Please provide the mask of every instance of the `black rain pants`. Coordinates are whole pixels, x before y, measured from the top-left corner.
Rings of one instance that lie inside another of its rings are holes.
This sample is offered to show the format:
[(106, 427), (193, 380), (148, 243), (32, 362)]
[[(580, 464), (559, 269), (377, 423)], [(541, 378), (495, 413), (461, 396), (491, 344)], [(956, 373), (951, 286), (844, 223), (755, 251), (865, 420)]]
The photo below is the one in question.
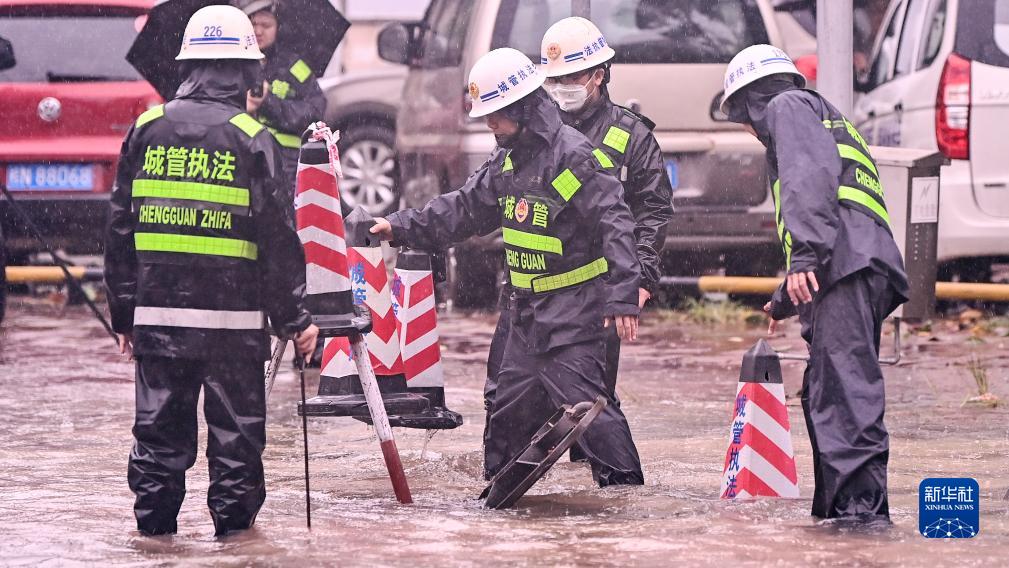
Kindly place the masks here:
[(810, 357), (804, 375), (801, 399), (812, 447), (815, 482), (812, 515), (822, 518), (866, 518), (889, 517), (887, 491), (888, 433), (884, 424), (885, 396), (884, 382), (878, 359), (882, 323), (895, 307), (895, 295), (885, 275), (866, 269), (844, 278), (815, 297), (813, 303), (801, 306), (799, 310), (803, 337), (809, 345)]
[(488, 478), (493, 476), (528, 444), (535, 433), (561, 405), (595, 400), (600, 394), (607, 399), (608, 405), (583, 435), (579, 444), (592, 468), (594, 478), (601, 487), (623, 484), (644, 484), (641, 465), (628, 423), (605, 382), (605, 340), (600, 339), (559, 347), (544, 353), (536, 353), (527, 342), (529, 327), (533, 324), (531, 309), (520, 304), (506, 312), (509, 323), (499, 362), (500, 367), (485, 432), (485, 472)]
[(175, 533), (177, 529), (176, 519), (185, 495), (185, 473), (195, 462), (197, 450), (197, 407), (200, 390), (204, 388), (204, 413), (208, 429), (207, 453), (210, 478), (207, 500), (217, 535), (251, 527), (265, 499), (265, 482), (261, 456), (265, 447), (265, 395), (263, 383), (263, 362), (254, 359), (244, 360), (210, 361), (144, 356), (138, 358), (136, 376), (136, 416), (133, 431), (135, 442), (129, 458), (128, 482), (136, 497), (134, 508), (139, 531), (151, 535)]
[[(504, 354), (505, 344), (510, 325), (510, 312), (507, 308), (507, 296), (503, 294), (501, 303), (503, 307), (500, 313), (498, 322), (494, 332), (489, 350), (487, 368), (487, 375), (484, 391), (484, 398), (486, 414), (485, 422), (484, 441), (486, 446), (490, 416), (497, 390), (498, 376)], [(616, 385), (618, 373), (621, 342), (614, 325), (607, 329), (605, 341), (605, 369), (604, 382), (613, 404), (619, 406), (619, 399), (616, 394)], [(570, 461), (586, 461), (585, 455), (577, 444), (570, 449)]]

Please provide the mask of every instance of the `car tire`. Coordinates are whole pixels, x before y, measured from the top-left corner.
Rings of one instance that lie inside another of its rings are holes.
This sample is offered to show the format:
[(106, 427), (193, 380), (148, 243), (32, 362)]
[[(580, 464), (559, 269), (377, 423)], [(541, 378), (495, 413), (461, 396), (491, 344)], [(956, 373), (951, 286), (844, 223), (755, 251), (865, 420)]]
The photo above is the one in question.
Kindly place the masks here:
[(341, 164), (344, 176), (340, 182), (340, 190), (345, 206), (351, 209), (360, 204), (373, 216), (384, 216), (400, 208), (399, 168), (395, 148), (395, 129), (380, 125), (349, 127), (341, 137), (339, 144)]

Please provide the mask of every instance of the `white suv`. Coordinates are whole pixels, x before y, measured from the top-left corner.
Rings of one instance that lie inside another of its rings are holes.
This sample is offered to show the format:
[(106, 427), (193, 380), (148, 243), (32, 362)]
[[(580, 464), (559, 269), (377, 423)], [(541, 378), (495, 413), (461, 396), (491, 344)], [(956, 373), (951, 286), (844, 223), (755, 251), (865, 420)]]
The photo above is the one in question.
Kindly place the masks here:
[(951, 159), (951, 164), (942, 169), (938, 252), (941, 279), (984, 281), (991, 279), (991, 263), (1009, 260), (1009, 161), (1006, 157), (1006, 133), (1009, 126), (1009, 0), (895, 0), (890, 6), (877, 37), (871, 66), (858, 87), (863, 93), (855, 103), (854, 118), (860, 130), (875, 145), (937, 149)]

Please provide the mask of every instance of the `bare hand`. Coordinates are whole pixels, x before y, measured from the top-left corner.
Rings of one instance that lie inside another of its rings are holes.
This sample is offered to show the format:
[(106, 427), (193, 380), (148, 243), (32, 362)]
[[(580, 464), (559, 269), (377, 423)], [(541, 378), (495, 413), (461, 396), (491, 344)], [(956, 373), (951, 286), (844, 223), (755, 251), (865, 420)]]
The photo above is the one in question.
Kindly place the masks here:
[(651, 293), (647, 290), (643, 288), (639, 288), (639, 309), (643, 308), (646, 302), (652, 298)]
[(319, 328), (314, 324), (310, 324), (310, 326), (296, 335), (294, 341), (297, 353), (307, 362), (311, 357), (315, 349), (319, 333)]
[(258, 97), (253, 96), (251, 90), (247, 92), (247, 113), (254, 115), (257, 113), (265, 98), (270, 89), (269, 83), (265, 81), (263, 83), (263, 96)]
[(132, 341), (132, 334), (117, 334), (120, 352), (129, 362), (134, 360)]
[(382, 217), (375, 217), (375, 225), (370, 229), (370, 233), (378, 235), (381, 240), (390, 241), (393, 239), (392, 227), (389, 221)]
[(639, 318), (635, 315), (620, 315), (618, 316), (609, 316), (604, 319), (604, 328), (608, 328), (612, 321), (616, 327), (617, 333), (620, 339), (626, 339), (629, 341), (636, 341), (638, 328)]
[(813, 296), (807, 284), (811, 284), (814, 292), (818, 292), (819, 286), (814, 272), (810, 271), (809, 272), (788, 274), (786, 280), (788, 293), (793, 305), (798, 306), (804, 303), (809, 303), (813, 301)]
[(769, 318), (769, 323), (767, 331), (767, 336), (773, 336), (777, 332), (777, 328), (780, 320), (776, 320), (770, 317), (770, 312), (772, 304), (769, 300), (763, 307), (763, 311), (768, 314)]

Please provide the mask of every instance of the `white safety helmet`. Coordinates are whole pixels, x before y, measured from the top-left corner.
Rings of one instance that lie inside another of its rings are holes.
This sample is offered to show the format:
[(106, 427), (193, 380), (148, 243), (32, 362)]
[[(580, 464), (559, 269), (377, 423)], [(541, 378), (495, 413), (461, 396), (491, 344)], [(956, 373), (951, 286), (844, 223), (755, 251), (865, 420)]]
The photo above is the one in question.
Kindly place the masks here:
[(608, 61), (615, 56), (615, 52), (606, 42), (599, 28), (589, 20), (581, 17), (568, 17), (556, 22), (545, 32), (541, 45), (541, 65), (547, 77), (559, 77), (592, 68)]
[(725, 71), (724, 86), (724, 95), (720, 106), (721, 112), (726, 113), (726, 104), (729, 99), (742, 88), (764, 77), (777, 74), (788, 74), (796, 76), (799, 88), (805, 87), (805, 78), (798, 70), (787, 54), (780, 49), (770, 45), (760, 44), (745, 48), (732, 58)]
[(545, 78), (528, 57), (516, 49), (508, 48), (499, 48), (491, 51), (480, 58), (470, 70), (468, 90), (473, 103), (469, 115), (474, 118), (485, 116), (508, 106), (530, 94), (543, 85)]
[(176, 59), (183, 60), (234, 59), (259, 60), (265, 58), (259, 48), (251, 22), (243, 11), (230, 5), (212, 5), (202, 8), (193, 14), (186, 27), (180, 51)]

